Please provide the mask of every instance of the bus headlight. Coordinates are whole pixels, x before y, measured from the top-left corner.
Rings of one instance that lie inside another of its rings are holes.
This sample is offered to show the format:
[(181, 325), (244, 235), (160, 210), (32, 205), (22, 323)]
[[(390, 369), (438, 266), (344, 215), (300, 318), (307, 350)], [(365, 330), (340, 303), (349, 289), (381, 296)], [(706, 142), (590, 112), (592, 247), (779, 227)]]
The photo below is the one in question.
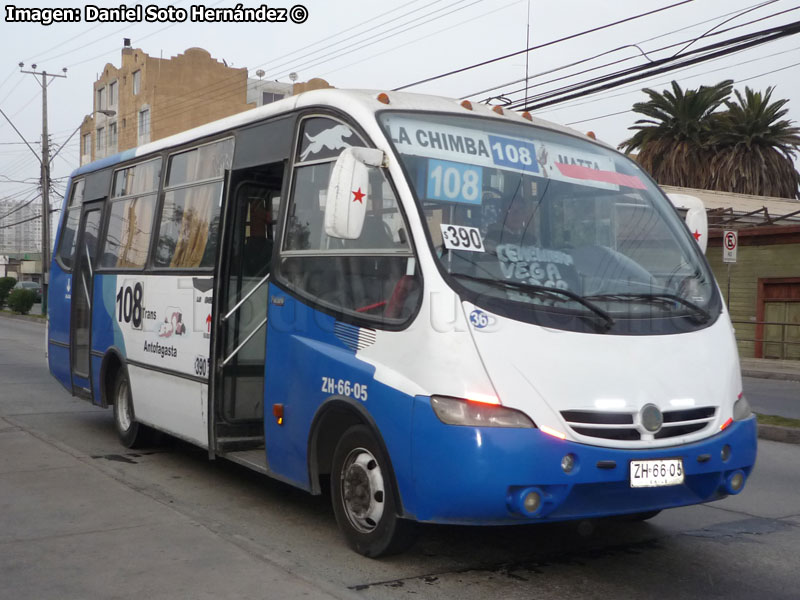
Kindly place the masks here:
[(522, 412), (495, 404), (457, 398), (441, 396), (431, 396), (431, 405), (436, 415), (443, 423), (451, 425), (486, 427), (534, 428), (535, 424)]
[(745, 419), (749, 417), (752, 413), (749, 403), (743, 393), (740, 393), (734, 405), (733, 410), (733, 419), (737, 421)]

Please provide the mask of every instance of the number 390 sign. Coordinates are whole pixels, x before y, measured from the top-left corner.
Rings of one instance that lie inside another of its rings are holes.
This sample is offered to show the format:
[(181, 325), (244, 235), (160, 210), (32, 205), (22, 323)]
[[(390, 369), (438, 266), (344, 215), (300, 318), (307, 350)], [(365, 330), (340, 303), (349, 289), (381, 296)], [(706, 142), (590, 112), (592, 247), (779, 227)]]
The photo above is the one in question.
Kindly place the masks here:
[(731, 230), (725, 230), (723, 233), (723, 263), (737, 263), (738, 236), (738, 232)]

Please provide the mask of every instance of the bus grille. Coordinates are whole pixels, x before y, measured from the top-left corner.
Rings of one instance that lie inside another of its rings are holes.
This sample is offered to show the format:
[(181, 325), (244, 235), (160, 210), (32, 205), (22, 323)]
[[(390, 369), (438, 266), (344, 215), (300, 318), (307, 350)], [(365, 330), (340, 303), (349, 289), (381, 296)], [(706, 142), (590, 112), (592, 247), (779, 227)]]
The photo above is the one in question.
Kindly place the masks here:
[(565, 410), (560, 413), (573, 431), (583, 436), (622, 441), (636, 441), (644, 439), (665, 439), (697, 432), (707, 427), (715, 419), (716, 407), (701, 407), (697, 408), (663, 411), (664, 422), (661, 429), (653, 434), (644, 429), (637, 417), (639, 413), (629, 412), (610, 412), (583, 410)]

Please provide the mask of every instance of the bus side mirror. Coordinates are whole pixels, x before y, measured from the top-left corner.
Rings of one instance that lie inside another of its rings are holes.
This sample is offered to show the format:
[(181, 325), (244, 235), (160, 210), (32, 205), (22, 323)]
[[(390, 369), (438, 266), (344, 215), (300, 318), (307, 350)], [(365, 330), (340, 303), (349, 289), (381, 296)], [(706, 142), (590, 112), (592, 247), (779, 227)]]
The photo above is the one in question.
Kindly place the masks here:
[(686, 211), (684, 219), (689, 230), (697, 242), (702, 252), (705, 254), (708, 242), (708, 224), (707, 215), (704, 204), (700, 199), (690, 195), (675, 193), (670, 193), (666, 195), (677, 210)]
[(345, 149), (339, 156), (333, 167), (327, 191), (324, 222), (325, 232), (330, 237), (353, 240), (360, 237), (365, 218), (368, 198), (370, 167), (381, 167), (384, 161), (384, 151), (377, 149), (351, 147)]

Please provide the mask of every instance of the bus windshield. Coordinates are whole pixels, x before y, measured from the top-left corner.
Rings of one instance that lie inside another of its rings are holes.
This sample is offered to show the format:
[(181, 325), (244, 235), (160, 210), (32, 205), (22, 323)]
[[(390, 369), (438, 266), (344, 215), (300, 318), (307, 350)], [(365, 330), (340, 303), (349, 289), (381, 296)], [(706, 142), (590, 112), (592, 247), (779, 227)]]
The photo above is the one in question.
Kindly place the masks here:
[(691, 236), (665, 197), (633, 161), (598, 144), (580, 138), (531, 125), (507, 123), (494, 119), (413, 113), (384, 112), (379, 119), (400, 158), (421, 207), (437, 259), (453, 285), (472, 301), (524, 319), (538, 309), (594, 316), (607, 330), (617, 319), (689, 318), (698, 324), (709, 323), (718, 312), (714, 280)]

